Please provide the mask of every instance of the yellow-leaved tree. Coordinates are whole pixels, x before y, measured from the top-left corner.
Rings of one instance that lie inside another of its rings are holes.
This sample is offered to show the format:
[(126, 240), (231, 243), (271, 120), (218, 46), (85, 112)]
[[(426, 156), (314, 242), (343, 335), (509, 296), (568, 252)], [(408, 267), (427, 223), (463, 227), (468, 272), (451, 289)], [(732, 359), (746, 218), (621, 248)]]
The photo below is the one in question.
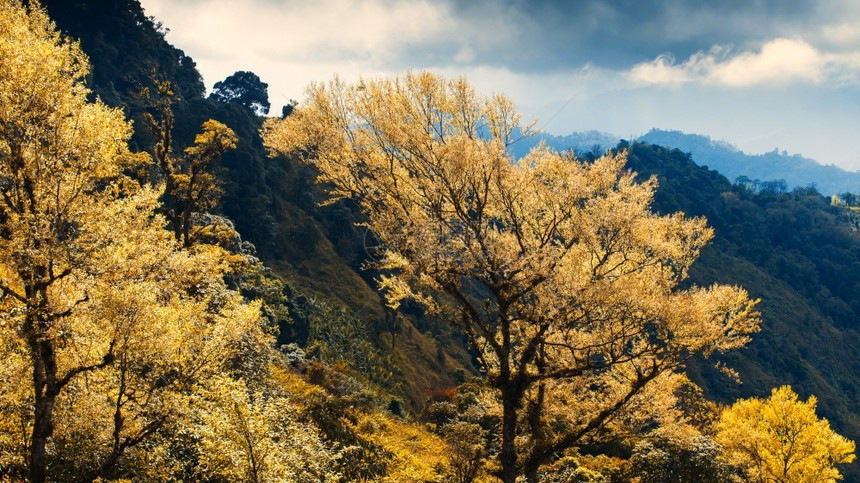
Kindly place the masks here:
[(176, 239), (188, 248), (199, 239), (211, 233), (213, 227), (199, 226), (195, 223), (195, 216), (213, 209), (223, 191), (214, 175), (207, 171), (225, 152), (236, 147), (238, 139), (234, 132), (224, 124), (212, 119), (205, 121), (201, 127), (203, 131), (195, 137), (194, 144), (183, 151), (183, 157), (173, 154), (173, 131), (175, 119), (172, 106), (178, 99), (173, 92), (169, 82), (155, 80), (155, 93), (148, 88), (144, 89), (143, 95), (152, 112), (145, 113), (145, 119), (149, 129), (155, 138), (154, 154), (159, 177), (166, 184), (163, 211), (167, 217)]
[(760, 324), (754, 305), (742, 288), (719, 285), (681, 290), (677, 286), (712, 234), (704, 219), (657, 215), (648, 210), (656, 184), (654, 179), (639, 184), (624, 168), (625, 154), (606, 155), (589, 164), (540, 146), (521, 160), (513, 160), (507, 148), (522, 125), (512, 102), (502, 95), (479, 96), (463, 78), (450, 80), (425, 72), (348, 84), (339, 80), (309, 86), (306, 100), (288, 118), (268, 120), (263, 129), (264, 142), (273, 153), (297, 154), (315, 166), (334, 197), (355, 197), (367, 219), (367, 226), (385, 243), (380, 284), (392, 306), (409, 297), (450, 316), (476, 349), (502, 409), (500, 475), (505, 482), (514, 482), (519, 473), (536, 482), (539, 467), (576, 445), (610, 436), (642, 421), (671, 420), (671, 395), (676, 373), (691, 355), (741, 347)]
[(162, 190), (141, 186), (125, 175), (151, 160), (147, 155), (131, 155), (126, 145), (132, 129), (120, 110), (87, 100), (88, 63), (77, 44), (63, 39), (36, 0), (26, 7), (16, 0), (0, 0), (0, 378), (0, 479), (42, 481), (91, 481), (115, 471), (126, 455), (144, 446), (186, 408), (191, 394), (221, 372), (245, 340), (265, 340), (259, 329), (259, 304), (247, 302), (224, 286), (223, 275), (227, 267), (222, 249), (200, 244), (184, 251), (156, 212)]
[(196, 478), (203, 479), (256, 483), (271, 482), (317, 482), (336, 481), (336, 474), (330, 468), (333, 458), (318, 436), (318, 430), (310, 425), (298, 423), (296, 409), (285, 395), (277, 392), (251, 390), (242, 382), (226, 376), (213, 377), (208, 387), (198, 387), (191, 400), (196, 409), (187, 417), (187, 428), (196, 435), (200, 464)]
[(739, 467), (743, 473), (744, 481), (756, 483), (774, 482), (795, 483), (827, 483), (843, 479), (835, 465), (852, 462), (855, 458), (855, 443), (834, 432), (826, 419), (819, 419), (815, 413), (817, 400), (813, 395), (805, 402), (801, 401), (788, 385), (773, 389), (769, 399), (752, 398), (740, 400), (724, 411), (717, 425), (716, 441), (722, 445), (728, 462)]

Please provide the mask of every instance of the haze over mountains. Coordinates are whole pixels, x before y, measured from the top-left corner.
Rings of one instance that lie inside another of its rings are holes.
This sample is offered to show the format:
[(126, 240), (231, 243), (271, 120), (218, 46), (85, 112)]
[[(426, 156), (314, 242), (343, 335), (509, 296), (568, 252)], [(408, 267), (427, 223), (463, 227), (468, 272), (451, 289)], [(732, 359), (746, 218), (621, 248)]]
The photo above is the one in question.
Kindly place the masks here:
[[(698, 165), (715, 170), (734, 182), (743, 184), (754, 190), (762, 189), (768, 181), (771, 189), (791, 190), (798, 187), (814, 187), (824, 195), (860, 192), (860, 172), (849, 171), (832, 164), (822, 164), (816, 160), (776, 149), (763, 154), (747, 154), (728, 142), (714, 139), (702, 134), (690, 134), (675, 130), (664, 130), (653, 128), (647, 133), (633, 140), (680, 150), (691, 155), (692, 161)], [(559, 136), (544, 133), (518, 141), (511, 149), (520, 158), (541, 141), (558, 150), (573, 150), (579, 155), (590, 152), (601, 153), (617, 144), (622, 138), (608, 133), (591, 130)]]

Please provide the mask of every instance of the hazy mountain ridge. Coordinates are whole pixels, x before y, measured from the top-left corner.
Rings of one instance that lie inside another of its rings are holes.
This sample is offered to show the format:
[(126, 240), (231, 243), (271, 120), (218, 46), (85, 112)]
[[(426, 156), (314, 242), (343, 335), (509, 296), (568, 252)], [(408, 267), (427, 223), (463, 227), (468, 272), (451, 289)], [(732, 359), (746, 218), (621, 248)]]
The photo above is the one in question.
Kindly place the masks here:
[(742, 175), (753, 181), (785, 180), (789, 190), (794, 188), (814, 185), (819, 192), (825, 195), (860, 192), (860, 172), (848, 171), (831, 164), (822, 164), (815, 160), (797, 154), (791, 155), (784, 151), (775, 150), (759, 155), (749, 155), (724, 141), (717, 141), (705, 136), (674, 131), (652, 129), (650, 132), (640, 137), (639, 141), (675, 148), (691, 153), (693, 159), (696, 164), (709, 167), (736, 181)]
[[(776, 149), (764, 154), (747, 154), (727, 141), (715, 140), (701, 134), (690, 134), (675, 130), (661, 130), (655, 128), (634, 140), (663, 146), (671, 149), (675, 148), (690, 154), (692, 159), (697, 165), (716, 170), (734, 182), (742, 182), (753, 188), (764, 182), (780, 180), (785, 181), (785, 189), (813, 186), (822, 194), (860, 193), (860, 172), (852, 172), (831, 164), (822, 164), (816, 160)], [(572, 150), (579, 155), (591, 152), (602, 152), (616, 145), (622, 139), (606, 132), (591, 130), (560, 136), (543, 133), (517, 141), (511, 148), (512, 153), (518, 158), (523, 156), (533, 147), (542, 142), (559, 151)]]
[(589, 153), (600, 154), (613, 147), (619, 142), (620, 138), (611, 134), (595, 130), (576, 132), (561, 136), (540, 132), (532, 136), (518, 138), (509, 148), (516, 159), (524, 156), (533, 148), (543, 142), (549, 147), (559, 151), (573, 151), (579, 155)]

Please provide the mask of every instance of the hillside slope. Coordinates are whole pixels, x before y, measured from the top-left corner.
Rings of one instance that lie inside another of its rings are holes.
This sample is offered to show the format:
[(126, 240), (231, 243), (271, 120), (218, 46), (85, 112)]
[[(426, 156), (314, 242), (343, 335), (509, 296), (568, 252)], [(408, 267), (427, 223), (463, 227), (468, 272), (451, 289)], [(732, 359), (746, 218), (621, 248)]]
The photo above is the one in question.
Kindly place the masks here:
[[(287, 297), (292, 299), (290, 317), (279, 321), (283, 330), (278, 342), (306, 344), (312, 314), (304, 313), (302, 307), (322, 305), (347, 312), (349, 318), (356, 318), (370, 335), (375, 349), (392, 357), (391, 375), (384, 388), (418, 410), (428, 390), (454, 386), (464, 370), (471, 370), (470, 356), (456, 343), (447, 352), (429, 331), (441, 332), (406, 315), (387, 316), (381, 300), (372, 287), (374, 275), (360, 269), (368, 256), (364, 231), (355, 225), (359, 221), (350, 206), (343, 202), (323, 207), (319, 206), (326, 194), (313, 181), (315, 174), (296, 160), (268, 158), (258, 132), (263, 119), (236, 102), (217, 102), (204, 96), (204, 85), (192, 59), (166, 41), (157, 20), (147, 16), (137, 0), (88, 1), (45, 0), (43, 4), (62, 32), (79, 41), (92, 62), (91, 89), (107, 103), (124, 109), (134, 123), (133, 148), (151, 150), (153, 138), (145, 129), (140, 89), (152, 84), (153, 76), (171, 82), (181, 99), (175, 106), (174, 146), (177, 151), (191, 144), (202, 123), (211, 118), (222, 122), (235, 131), (239, 139), (237, 149), (226, 153), (214, 169), (225, 191), (217, 210), (232, 220), (241, 236), (254, 244), (261, 260), (286, 282)], [(295, 300), (311, 300), (311, 304), (299, 303)]]
[[(202, 84), (191, 59), (169, 45), (135, 0), (113, 2), (52, 0), (44, 2), (62, 30), (82, 41), (82, 47), (91, 54), (94, 66), (93, 81), (96, 92), (109, 102), (127, 109), (132, 118), (139, 117), (142, 108), (134, 92), (147, 80), (145, 66), (155, 66), (161, 74), (179, 86), (184, 100), (177, 108), (177, 146), (185, 146), (205, 119), (215, 118), (231, 126), (241, 138), (238, 149), (226, 155), (217, 170), (226, 190), (220, 210), (235, 221), (238, 231), (257, 246), (260, 257), (289, 283), (291, 298), (319, 299), (329, 304), (345, 307), (365, 324), (379, 350), (394, 353), (395, 374), (388, 388), (418, 408), (427, 389), (453, 386), (467, 372), (474, 370), (461, 340), (445, 322), (423, 317), (416, 311), (387, 316), (372, 286), (372, 274), (360, 269), (372, 253), (353, 207), (343, 202), (320, 208), (323, 191), (313, 183), (314, 172), (291, 159), (267, 159), (258, 135), (260, 119), (238, 104), (215, 102), (203, 97)], [(644, 176), (657, 175), (661, 184), (654, 202), (655, 210), (706, 216), (716, 231), (716, 239), (693, 267), (690, 282), (705, 285), (715, 282), (741, 284), (761, 300), (764, 328), (747, 349), (719, 357), (740, 372), (743, 384), (737, 385), (712, 368), (711, 361), (695, 361), (690, 367), (691, 376), (713, 397), (728, 403), (739, 397), (766, 394), (774, 385), (791, 384), (804, 398), (813, 393), (819, 397), (821, 411), (843, 435), (860, 440), (860, 383), (860, 346), (856, 341), (860, 315), (860, 241), (845, 221), (845, 214), (814, 190), (802, 189), (786, 193), (754, 193), (695, 163), (709, 164), (679, 151), (637, 142), (619, 146), (630, 150), (629, 167)], [(583, 140), (569, 139), (565, 143), (588, 147), (608, 141), (604, 135), (596, 135)], [(139, 129), (134, 140), (142, 147), (148, 146), (148, 136)], [(293, 324), (307, 323), (301, 313), (292, 313)], [(858, 482), (855, 463), (846, 479)], [(527, 148), (532, 139), (517, 148)]]
[[(718, 356), (709, 361), (698, 359), (689, 364), (690, 377), (702, 386), (708, 396), (728, 404), (740, 397), (766, 396), (773, 387), (789, 383), (804, 399), (813, 394), (819, 398), (819, 410), (839, 432), (854, 440), (860, 440), (860, 345), (857, 338), (860, 325), (860, 301), (855, 297), (860, 289), (860, 234), (850, 228), (845, 208), (831, 206), (829, 200), (813, 189), (803, 188), (787, 193), (754, 193), (743, 187), (731, 185), (724, 176), (696, 165), (693, 158), (682, 152), (644, 143), (622, 144), (618, 148), (629, 149), (628, 166), (645, 178), (655, 174), (660, 182), (653, 206), (658, 211), (666, 213), (682, 211), (691, 216), (705, 216), (715, 231), (715, 239), (691, 268), (689, 283), (708, 285), (714, 282), (743, 285), (755, 298), (761, 298), (762, 330), (745, 349)], [(738, 384), (720, 373), (714, 366), (715, 361), (724, 362), (739, 373), (742, 383)], [(860, 481), (860, 468), (855, 463), (846, 468), (846, 481)]]

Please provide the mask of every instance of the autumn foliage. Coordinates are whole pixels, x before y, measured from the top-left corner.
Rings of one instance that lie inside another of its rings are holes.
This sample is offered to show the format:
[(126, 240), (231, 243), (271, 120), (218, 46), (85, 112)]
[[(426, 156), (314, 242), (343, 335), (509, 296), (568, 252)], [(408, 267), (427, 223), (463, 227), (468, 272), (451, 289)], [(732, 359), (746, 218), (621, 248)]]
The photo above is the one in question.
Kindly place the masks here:
[(815, 414), (816, 398), (812, 395), (805, 403), (787, 386), (773, 389), (770, 397), (766, 399), (755, 398), (740, 400), (723, 412), (717, 427), (718, 431), (716, 441), (723, 445), (726, 457), (733, 464), (741, 468), (745, 480), (756, 483), (776, 481), (797, 483), (834, 482), (842, 478), (835, 464), (851, 463), (855, 458), (855, 443), (834, 432), (826, 419), (819, 419)]
[(409, 297), (448, 318), (464, 332), (479, 355), (502, 409), (500, 462), (502, 480), (513, 482), (519, 472), (534, 481), (539, 467), (557, 454), (584, 441), (627, 432), (644, 420), (662, 420), (675, 374), (690, 355), (741, 347), (758, 328), (758, 318), (745, 291), (737, 287), (677, 288), (700, 251), (712, 236), (703, 219), (689, 219), (680, 214), (660, 217), (648, 210), (656, 182), (635, 183), (634, 174), (624, 171), (625, 154), (607, 155), (587, 164), (540, 146), (516, 162), (507, 149), (521, 125), (513, 103), (503, 95), (480, 97), (464, 79), (448, 80), (426, 72), (396, 78), (311, 85), (306, 100), (286, 119), (268, 121), (264, 128), (264, 141), (274, 153), (297, 153), (320, 170), (319, 178), (335, 198), (354, 197), (367, 217), (367, 225), (385, 244), (379, 284), (393, 308)]
[[(815, 398), (803, 403), (787, 388), (776, 389), (769, 400), (742, 400), (718, 416), (682, 373), (689, 357), (740, 348), (760, 326), (755, 303), (742, 288), (723, 285), (683, 287), (690, 266), (713, 235), (703, 218), (655, 214), (650, 207), (657, 181), (637, 182), (621, 151), (586, 162), (541, 146), (519, 161), (508, 152), (516, 133), (529, 133), (509, 99), (500, 95), (480, 97), (466, 81), (421, 73), (349, 84), (338, 80), (309, 87), (307, 100), (284, 119), (267, 121), (262, 134), (271, 152), (298, 156), (313, 165), (334, 198), (354, 198), (369, 228), (382, 242), (374, 268), (394, 321), (407, 299), (465, 334), (483, 372), (455, 388), (431, 390), (422, 415), (411, 414), (384, 387), (392, 382), (396, 355), (393, 330), (389, 353), (359, 316), (310, 297), (297, 304), (292, 291), (244, 248), (230, 221), (213, 213), (223, 189), (211, 166), (239, 140), (226, 124), (207, 120), (189, 148), (178, 148), (173, 139), (175, 97), (169, 83), (158, 81), (145, 93), (145, 120), (155, 141), (151, 154), (129, 149), (132, 127), (120, 110), (93, 99), (85, 84), (90, 66), (78, 44), (61, 36), (37, 1), (0, 0), (0, 481), (241, 481), (245, 482), (448, 481), (603, 481), (607, 478), (672, 481), (696, 475), (764, 481), (832, 481), (840, 477), (833, 465), (853, 461), (854, 445), (815, 416)], [(307, 345), (275, 347), (276, 320), (286, 326), (299, 305), (307, 321)], [(615, 448), (615, 455), (598, 454), (601, 447)]]

